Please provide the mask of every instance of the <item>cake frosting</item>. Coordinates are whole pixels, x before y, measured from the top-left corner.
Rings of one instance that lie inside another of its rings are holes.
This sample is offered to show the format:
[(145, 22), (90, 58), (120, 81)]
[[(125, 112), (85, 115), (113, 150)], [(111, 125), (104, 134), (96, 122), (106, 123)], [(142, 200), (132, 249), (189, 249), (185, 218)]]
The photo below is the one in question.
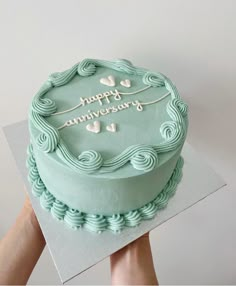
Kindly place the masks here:
[(27, 163), (33, 194), (38, 197), (42, 207), (51, 212), (53, 217), (76, 229), (81, 227), (98, 232), (106, 230), (119, 231), (126, 227), (138, 226), (142, 220), (153, 218), (159, 209), (167, 205), (168, 200), (174, 193), (178, 183), (181, 179), (183, 162), (180, 154), (186, 137), (188, 124), (187, 113), (187, 106), (180, 97), (176, 88), (170, 80), (162, 74), (136, 67), (130, 62), (126, 60), (105, 61), (103, 60), (85, 59), (68, 70), (51, 74), (33, 99), (29, 112), (29, 122), (30, 140)]

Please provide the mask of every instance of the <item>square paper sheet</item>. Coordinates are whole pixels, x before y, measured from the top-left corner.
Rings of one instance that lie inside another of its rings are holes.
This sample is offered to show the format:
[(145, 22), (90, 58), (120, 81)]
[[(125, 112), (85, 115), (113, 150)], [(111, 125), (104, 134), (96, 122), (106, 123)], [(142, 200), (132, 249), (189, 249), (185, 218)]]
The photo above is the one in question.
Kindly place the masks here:
[(6, 127), (4, 127), (4, 131), (18, 168), (26, 186), (34, 209), (48, 246), (49, 250), (62, 282), (65, 283), (72, 279), (79, 274), (137, 238), (188, 208), (217, 190), (224, 186), (225, 182), (210, 168), (202, 161), (189, 144), (185, 143), (182, 153), (185, 162), (183, 170), (183, 177), (175, 195), (170, 199), (166, 208), (159, 211), (154, 219), (142, 222), (139, 227), (129, 228), (125, 228), (121, 233), (115, 234), (109, 231), (98, 234), (83, 230), (74, 231), (52, 217), (51, 214), (42, 209), (39, 203), (39, 199), (34, 197), (31, 192), (31, 188), (27, 180), (26, 155), (26, 149), (29, 142), (28, 125), (26, 120)]

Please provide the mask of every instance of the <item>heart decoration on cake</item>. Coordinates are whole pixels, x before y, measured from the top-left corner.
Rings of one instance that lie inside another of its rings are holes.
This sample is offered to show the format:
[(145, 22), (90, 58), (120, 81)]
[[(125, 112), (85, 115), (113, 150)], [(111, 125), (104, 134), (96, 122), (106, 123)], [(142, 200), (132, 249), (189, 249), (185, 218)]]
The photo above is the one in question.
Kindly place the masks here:
[(128, 79), (124, 79), (126, 80), (123, 80), (119, 83), (123, 86), (129, 88), (131, 87), (131, 81)]
[(115, 123), (111, 123), (111, 124), (106, 126), (107, 131), (112, 132), (116, 132), (117, 128), (117, 127)]
[(102, 78), (100, 79), (100, 83), (104, 84), (105, 85), (114, 87), (115, 85), (115, 80), (114, 76), (110, 75), (106, 78)]
[(100, 131), (100, 121), (94, 121), (94, 122), (87, 125), (86, 128), (88, 131), (95, 133), (99, 133)]

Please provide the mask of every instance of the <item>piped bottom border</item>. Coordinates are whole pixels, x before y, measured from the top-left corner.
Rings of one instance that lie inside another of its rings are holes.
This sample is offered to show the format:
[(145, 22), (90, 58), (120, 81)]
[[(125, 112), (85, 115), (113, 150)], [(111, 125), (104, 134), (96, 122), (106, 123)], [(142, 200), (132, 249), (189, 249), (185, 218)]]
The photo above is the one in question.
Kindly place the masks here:
[(175, 194), (178, 184), (181, 180), (182, 176), (182, 170), (184, 162), (183, 158), (180, 155), (175, 168), (169, 180), (162, 191), (157, 196), (155, 199), (141, 207), (123, 214), (114, 214), (109, 216), (85, 213), (70, 207), (54, 197), (46, 187), (41, 179), (37, 167), (31, 143), (28, 148), (27, 166), (28, 170), (28, 179), (31, 184), (33, 195), (39, 198), (42, 208), (52, 213), (52, 216), (58, 220), (64, 221), (66, 225), (75, 230), (82, 228), (95, 232), (100, 233), (105, 230), (109, 230), (115, 233), (119, 232), (126, 227), (134, 227), (139, 225), (142, 220), (146, 220), (154, 218), (159, 210), (166, 207), (170, 198)]

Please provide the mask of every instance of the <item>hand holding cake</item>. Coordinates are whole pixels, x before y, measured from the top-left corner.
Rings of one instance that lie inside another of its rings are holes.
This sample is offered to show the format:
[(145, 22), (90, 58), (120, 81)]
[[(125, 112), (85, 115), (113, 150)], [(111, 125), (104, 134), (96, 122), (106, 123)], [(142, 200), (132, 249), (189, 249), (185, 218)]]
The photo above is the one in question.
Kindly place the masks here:
[[(18, 216), (16, 222), (0, 242), (0, 285), (11, 285), (15, 284), (22, 285), (26, 284), (43, 250), (45, 246), (45, 241), (39, 225), (28, 197), (27, 197), (21, 212)], [(110, 259), (111, 263), (111, 277), (112, 285), (123, 284), (143, 284), (152, 285), (157, 284), (157, 281), (153, 264), (149, 239), (148, 233), (142, 237), (123, 248), (117, 252), (111, 255)]]

